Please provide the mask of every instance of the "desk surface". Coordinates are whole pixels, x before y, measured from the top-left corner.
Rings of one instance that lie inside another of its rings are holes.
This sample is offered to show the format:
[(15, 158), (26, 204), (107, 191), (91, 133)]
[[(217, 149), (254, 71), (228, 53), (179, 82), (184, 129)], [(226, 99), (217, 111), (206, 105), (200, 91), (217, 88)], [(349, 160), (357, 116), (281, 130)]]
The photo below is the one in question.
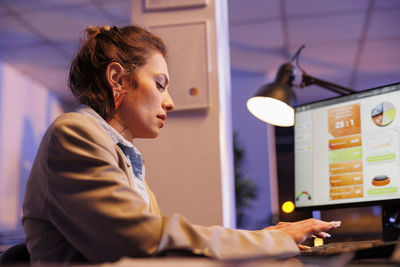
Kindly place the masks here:
[[(371, 267), (396, 266), (400, 266), (400, 262), (387, 259), (352, 260), (348, 255), (343, 254), (338, 256), (330, 257), (296, 257), (284, 259), (250, 259), (228, 260), (216, 260), (208, 258), (190, 257), (177, 257), (155, 258), (124, 258), (117, 262), (113, 263), (107, 263), (99, 265), (69, 265), (72, 267), (138, 267), (152, 267), (156, 266), (161, 267), (274, 267), (278, 266), (285, 267), (312, 267), (339, 266), (356, 267), (367, 266)], [(50, 263), (48, 264), (40, 264), (44, 267), (61, 267), (66, 265)], [(18, 264), (19, 267), (30, 267), (30, 264)], [(9, 265), (10, 267), (16, 265)]]
[[(148, 258), (124, 258), (114, 263), (107, 263), (99, 265), (76, 265), (74, 266), (88, 267), (92, 266), (113, 267), (129, 267), (133, 266), (138, 267), (151, 267), (155, 266), (166, 267), (187, 267), (243, 267), (279, 266), (284, 267), (306, 267), (331, 266), (347, 266), (351, 267), (368, 266), (400, 266), (400, 248), (398, 245), (390, 257), (382, 258), (355, 259), (355, 252), (349, 252), (333, 256), (308, 256), (300, 255), (296, 257), (288, 258), (277, 258), (273, 259), (269, 258), (248, 258), (225, 260), (219, 260), (203, 257), (170, 256), (166, 257)], [(59, 264), (41, 264), (44, 266), (50, 266), (55, 267)], [(61, 263), (59, 267), (63, 266)], [(29, 264), (24, 266), (30, 266)]]
[(174, 267), (178, 266), (187, 267), (249, 267), (274, 267), (278, 266), (291, 267), (305, 267), (330, 266), (344, 266), (355, 267), (368, 265), (369, 266), (399, 266), (399, 262), (395, 262), (388, 259), (352, 260), (352, 255), (348, 253), (331, 257), (298, 257), (282, 259), (270, 259), (264, 258), (252, 259), (220, 260), (216, 260), (208, 258), (188, 257), (144, 258), (139, 259), (125, 258), (115, 263), (110, 263), (99, 265), (103, 267), (129, 267), (133, 266), (138, 267), (151, 267), (155, 266), (166, 267)]

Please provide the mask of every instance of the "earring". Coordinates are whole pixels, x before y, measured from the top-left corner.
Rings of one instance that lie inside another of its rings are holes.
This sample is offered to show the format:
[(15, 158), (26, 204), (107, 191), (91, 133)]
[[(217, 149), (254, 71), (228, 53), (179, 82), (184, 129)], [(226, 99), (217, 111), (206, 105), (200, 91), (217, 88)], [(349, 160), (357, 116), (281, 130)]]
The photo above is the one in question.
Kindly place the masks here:
[(128, 91), (123, 89), (113, 88), (113, 94), (114, 98), (115, 110), (117, 110), (122, 101), (125, 97), (127, 95)]

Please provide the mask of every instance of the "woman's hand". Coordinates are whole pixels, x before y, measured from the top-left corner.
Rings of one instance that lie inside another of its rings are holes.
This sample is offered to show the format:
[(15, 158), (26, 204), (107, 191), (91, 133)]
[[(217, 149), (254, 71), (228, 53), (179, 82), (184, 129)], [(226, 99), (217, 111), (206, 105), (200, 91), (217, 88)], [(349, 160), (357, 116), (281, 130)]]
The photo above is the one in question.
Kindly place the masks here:
[[(315, 236), (323, 238), (331, 236), (327, 233), (325, 231), (339, 227), (341, 223), (340, 221), (335, 221), (327, 222), (315, 219), (308, 219), (296, 222), (280, 222), (276, 225), (265, 228), (265, 230), (281, 230), (287, 234), (298, 244), (315, 235)], [(299, 245), (299, 249), (304, 249), (306, 246)]]

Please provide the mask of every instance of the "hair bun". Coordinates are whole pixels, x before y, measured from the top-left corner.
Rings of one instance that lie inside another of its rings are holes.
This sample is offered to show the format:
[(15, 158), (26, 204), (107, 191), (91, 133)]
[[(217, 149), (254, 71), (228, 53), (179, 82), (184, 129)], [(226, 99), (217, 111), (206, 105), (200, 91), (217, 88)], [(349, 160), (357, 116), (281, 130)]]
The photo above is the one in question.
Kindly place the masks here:
[(109, 31), (111, 28), (110, 26), (106, 25), (104, 26), (97, 27), (95, 26), (88, 26), (86, 29), (87, 36), (89, 39), (94, 38), (99, 34), (105, 32), (105, 31)]

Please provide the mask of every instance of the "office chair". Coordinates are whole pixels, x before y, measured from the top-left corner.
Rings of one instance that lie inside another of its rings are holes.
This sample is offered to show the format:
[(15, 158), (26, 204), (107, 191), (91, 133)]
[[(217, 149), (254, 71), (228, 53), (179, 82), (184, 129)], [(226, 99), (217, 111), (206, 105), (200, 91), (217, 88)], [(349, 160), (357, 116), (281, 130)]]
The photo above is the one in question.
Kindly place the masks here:
[(18, 244), (13, 246), (9, 248), (0, 255), (0, 264), (14, 264), (29, 263), (30, 261), (30, 256), (25, 243), (21, 243), (23, 244)]

